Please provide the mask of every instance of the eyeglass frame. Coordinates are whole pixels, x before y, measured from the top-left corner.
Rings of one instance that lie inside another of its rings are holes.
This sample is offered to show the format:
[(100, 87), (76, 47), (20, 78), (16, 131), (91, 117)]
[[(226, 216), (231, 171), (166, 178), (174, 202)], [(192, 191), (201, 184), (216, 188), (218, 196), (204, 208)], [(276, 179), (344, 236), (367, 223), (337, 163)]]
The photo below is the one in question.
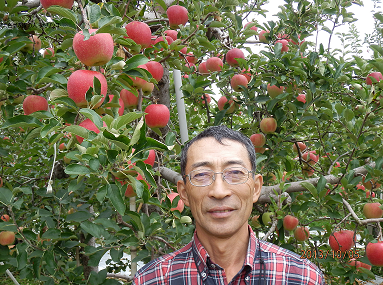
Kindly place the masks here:
[[(213, 173), (212, 180), (210, 184), (204, 185), (196, 185), (192, 183), (190, 175), (193, 171), (198, 171), (198, 169), (192, 170), (189, 174), (185, 174), (183, 177), (185, 178), (186, 176), (190, 179), (188, 179), (191, 184), (196, 187), (204, 187), (212, 185), (215, 182), (216, 178), (216, 174), (222, 174), (222, 177), (223, 181), (224, 181), (230, 185), (238, 185), (245, 184), (248, 180), (250, 175), (248, 174), (253, 173), (253, 177), (255, 173), (255, 171), (253, 170), (249, 170), (245, 167), (241, 166), (231, 166), (233, 167), (228, 167), (222, 170), (222, 172), (214, 172), (213, 170), (209, 169), (199, 169), (202, 170), (206, 170)], [(231, 168), (241, 168), (246, 170), (248, 175), (246, 180), (244, 182), (238, 183), (229, 183), (225, 178), (223, 174), (225, 170), (226, 170)]]

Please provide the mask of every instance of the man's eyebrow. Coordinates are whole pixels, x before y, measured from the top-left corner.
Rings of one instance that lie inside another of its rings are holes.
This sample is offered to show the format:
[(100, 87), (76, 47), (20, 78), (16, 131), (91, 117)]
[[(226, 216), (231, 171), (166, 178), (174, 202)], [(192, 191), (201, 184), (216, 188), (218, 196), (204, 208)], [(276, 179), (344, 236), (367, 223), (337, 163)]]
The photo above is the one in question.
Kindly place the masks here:
[[(235, 164), (240, 165), (244, 167), (246, 167), (245, 163), (241, 160), (228, 160), (230, 161), (226, 161), (223, 166), (225, 167), (225, 168)], [(207, 166), (212, 166), (212, 163), (207, 161), (203, 161), (192, 164), (191, 167), (193, 169), (198, 167)]]

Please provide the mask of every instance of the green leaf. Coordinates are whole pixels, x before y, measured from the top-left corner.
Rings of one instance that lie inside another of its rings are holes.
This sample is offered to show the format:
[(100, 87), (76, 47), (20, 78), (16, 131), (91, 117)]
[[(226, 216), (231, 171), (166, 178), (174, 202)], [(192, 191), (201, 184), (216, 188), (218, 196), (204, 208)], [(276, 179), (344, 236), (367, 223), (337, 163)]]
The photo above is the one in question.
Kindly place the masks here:
[(90, 174), (90, 169), (82, 165), (74, 164), (70, 164), (72, 165), (68, 165), (65, 169), (65, 173), (69, 175), (83, 175)]
[(370, 45), (371, 49), (372, 49), (377, 52), (382, 56), (383, 56), (383, 49), (380, 45), (376, 45), (372, 44), (374, 45)]
[(17, 127), (21, 127), (25, 129), (29, 127), (42, 127), (43, 125), (39, 120), (31, 116), (23, 115), (19, 115), (14, 117), (13, 117), (4, 122), (1, 128)]
[(71, 214), (70, 214), (66, 217), (66, 221), (69, 222), (81, 222), (89, 219), (93, 217), (93, 215), (87, 211), (78, 211)]
[(223, 23), (218, 21), (214, 21), (210, 23), (209, 27), (215, 27), (219, 28), (221, 27), (225, 27), (227, 26)]
[(155, 2), (159, 4), (163, 9), (165, 12), (167, 9), (166, 3), (162, 0), (155, 0)]
[(40, 237), (43, 239), (59, 239), (61, 235), (61, 231), (57, 229), (49, 229)]
[(68, 126), (62, 131), (65, 132), (71, 133), (73, 134), (81, 137), (85, 139), (89, 138), (88, 137), (88, 131), (84, 128), (80, 126), (76, 125), (70, 125), (72, 126)]
[(57, 104), (55, 103), (59, 104), (63, 104), (76, 110), (78, 108), (74, 101), (71, 98), (67, 97), (60, 97), (56, 99), (51, 103)]
[(103, 136), (108, 139), (113, 141), (113, 143), (114, 143), (123, 149), (127, 150), (129, 148), (130, 142), (131, 142), (129, 138), (123, 135), (118, 135), (117, 137), (113, 134), (109, 132), (106, 130), (103, 131)]
[(114, 125), (113, 125), (116, 130), (117, 128), (117, 130), (126, 125), (137, 119), (138, 119), (144, 115), (144, 113), (130, 112), (130, 113), (120, 116), (115, 120)]
[(126, 63), (124, 70), (125, 71), (135, 68), (148, 62), (149, 61), (147, 57), (141, 54), (137, 54), (139, 55), (136, 55), (127, 60)]
[(125, 212), (126, 208), (126, 206), (123, 199), (120, 191), (116, 185), (112, 184), (113, 185), (108, 185), (108, 192), (107, 196), (110, 200), (117, 211), (117, 212), (123, 216)]
[(7, 188), (2, 187), (1, 189), (0, 187), (0, 201), (6, 205), (10, 205), (12, 201), (13, 197), (13, 193)]
[(46, 9), (49, 12), (55, 14), (57, 14), (72, 21), (73, 23), (77, 23), (77, 20), (76, 15), (72, 10), (55, 5), (53, 5)]
[(44, 77), (49, 77), (51, 75), (61, 72), (61, 70), (53, 67), (51, 66), (46, 66), (42, 68), (38, 71), (37, 77), (35, 81), (39, 83)]
[(304, 187), (308, 190), (309, 190), (311, 194), (312, 194), (314, 198), (318, 198), (317, 190), (314, 185), (308, 182), (301, 182), (300, 185)]
[(82, 114), (89, 119), (95, 124), (98, 129), (101, 129), (103, 126), (103, 122), (101, 118), (94, 110), (87, 108), (81, 108), (80, 111), (81, 115)]
[(18, 42), (14, 43), (6, 47), (5, 52), (9, 53), (10, 54), (16, 53), (17, 52), (23, 48), (26, 44), (23, 42)]

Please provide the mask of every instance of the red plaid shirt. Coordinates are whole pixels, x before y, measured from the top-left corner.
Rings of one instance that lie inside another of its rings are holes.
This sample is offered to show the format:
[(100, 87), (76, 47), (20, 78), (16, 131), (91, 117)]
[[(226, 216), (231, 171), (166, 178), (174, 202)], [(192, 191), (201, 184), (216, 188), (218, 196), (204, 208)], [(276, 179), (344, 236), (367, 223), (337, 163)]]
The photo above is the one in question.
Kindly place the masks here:
[[(232, 280), (229, 284), (242, 285), (264, 285), (269, 284), (278, 285), (325, 284), (323, 275), (319, 268), (307, 259), (301, 259), (299, 255), (290, 251), (268, 242), (258, 240), (249, 226), (250, 236), (247, 254), (242, 268)], [(163, 256), (147, 264), (138, 271), (133, 280), (133, 284), (139, 285), (140, 284), (150, 285), (154, 284), (187, 285), (205, 284), (208, 285), (226, 285), (227, 281), (224, 269), (217, 264), (212, 263), (207, 252), (199, 241), (195, 233), (192, 241), (180, 250), (174, 252)]]

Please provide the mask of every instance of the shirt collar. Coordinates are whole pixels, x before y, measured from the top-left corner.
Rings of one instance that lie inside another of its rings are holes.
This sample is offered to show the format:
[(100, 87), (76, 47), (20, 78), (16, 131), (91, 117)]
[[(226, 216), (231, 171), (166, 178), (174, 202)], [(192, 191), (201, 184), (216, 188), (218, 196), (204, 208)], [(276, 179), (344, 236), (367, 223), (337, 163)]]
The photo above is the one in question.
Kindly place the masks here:
[[(192, 249), (196, 258), (195, 262), (198, 267), (199, 272), (206, 270), (207, 266), (211, 261), (208, 253), (199, 240), (195, 231), (192, 242)], [(257, 245), (258, 241), (250, 225), (248, 226), (249, 234), (249, 239), (246, 257), (244, 262), (244, 266), (250, 266), (251, 269), (253, 269), (257, 251)]]

